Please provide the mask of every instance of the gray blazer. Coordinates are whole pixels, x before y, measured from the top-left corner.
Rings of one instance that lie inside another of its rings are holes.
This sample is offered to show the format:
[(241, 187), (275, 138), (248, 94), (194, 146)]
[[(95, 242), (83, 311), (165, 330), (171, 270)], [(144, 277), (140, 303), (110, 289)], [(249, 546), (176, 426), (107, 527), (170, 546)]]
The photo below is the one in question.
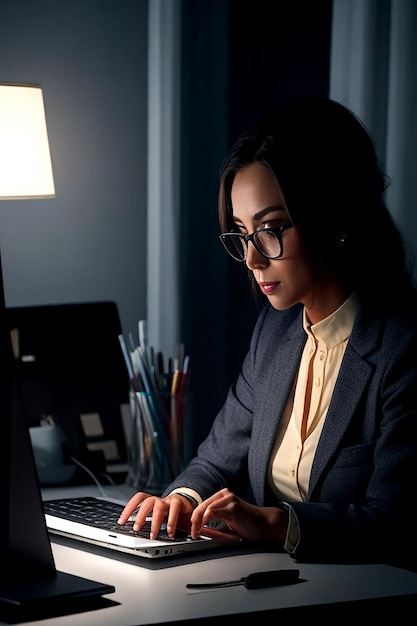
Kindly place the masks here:
[[(300, 542), (292, 555), (296, 560), (325, 561), (378, 561), (417, 566), (417, 543), (412, 514), (417, 472), (417, 319), (411, 315), (388, 314), (367, 308), (360, 302), (351, 336), (345, 352), (311, 470), (308, 502), (289, 502), (296, 515), (300, 530)], [(261, 313), (254, 330), (249, 350), (235, 384), (230, 388), (225, 404), (215, 419), (208, 437), (199, 447), (197, 455), (167, 489), (165, 495), (174, 488), (187, 486), (196, 490), (204, 499), (225, 486), (244, 498), (250, 492), (257, 505), (280, 505), (268, 489), (266, 475), (277, 428), (298, 369), (306, 337), (302, 322), (302, 307), (298, 305), (286, 311), (277, 311), (268, 304)]]

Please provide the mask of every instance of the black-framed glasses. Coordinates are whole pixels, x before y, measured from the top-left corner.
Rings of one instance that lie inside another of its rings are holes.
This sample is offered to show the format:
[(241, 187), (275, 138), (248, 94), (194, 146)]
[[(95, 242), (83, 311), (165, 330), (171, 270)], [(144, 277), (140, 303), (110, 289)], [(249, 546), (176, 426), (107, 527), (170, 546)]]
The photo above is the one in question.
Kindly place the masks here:
[(227, 252), (237, 261), (245, 261), (247, 256), (248, 246), (248, 242), (251, 241), (257, 251), (263, 256), (268, 259), (280, 259), (283, 255), (283, 249), (282, 232), (294, 226), (291, 222), (278, 227), (264, 228), (259, 229), (248, 235), (241, 233), (222, 233), (219, 237)]

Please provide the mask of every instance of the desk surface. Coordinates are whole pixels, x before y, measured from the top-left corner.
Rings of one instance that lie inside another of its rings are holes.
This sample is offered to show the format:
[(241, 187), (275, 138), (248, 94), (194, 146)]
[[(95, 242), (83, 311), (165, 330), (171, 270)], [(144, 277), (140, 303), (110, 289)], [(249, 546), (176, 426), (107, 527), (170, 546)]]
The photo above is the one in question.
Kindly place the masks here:
[[(385, 565), (327, 565), (296, 563), (287, 554), (270, 552), (208, 554), (172, 557), (162, 562), (126, 555), (115, 555), (112, 551), (91, 546), (80, 546), (64, 538), (51, 541), (57, 570), (66, 572), (116, 586), (116, 592), (105, 597), (108, 606), (81, 613), (21, 623), (44, 625), (75, 626), (126, 626), (183, 622), (187, 620), (201, 620), (206, 623), (223, 623), (221, 615), (230, 622), (230, 616), (243, 613), (276, 612), (287, 615), (286, 611), (307, 609), (310, 616), (315, 609), (331, 607), (338, 603), (345, 603), (343, 610), (357, 603), (380, 600), (382, 612), (387, 600), (399, 599), (402, 606), (408, 601), (417, 602), (417, 574)], [(243, 585), (213, 590), (188, 590), (185, 585), (190, 582), (203, 582), (239, 578), (252, 572), (289, 567), (299, 568), (301, 581), (293, 585), (268, 589), (248, 590)], [(268, 624), (268, 614), (264, 613), (261, 618), (264, 624)], [(45, 496), (57, 497), (54, 489)], [(99, 495), (93, 487), (89, 494)], [(340, 604), (337, 608), (340, 616)]]

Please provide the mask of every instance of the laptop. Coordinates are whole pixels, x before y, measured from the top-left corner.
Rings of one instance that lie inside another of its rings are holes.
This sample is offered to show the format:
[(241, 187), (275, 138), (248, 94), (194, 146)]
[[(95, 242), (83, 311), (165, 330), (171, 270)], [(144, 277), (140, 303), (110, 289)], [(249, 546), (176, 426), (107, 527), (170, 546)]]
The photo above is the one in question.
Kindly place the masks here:
[(217, 520), (206, 527), (205, 532), (196, 539), (192, 539), (187, 530), (178, 528), (175, 538), (169, 538), (166, 532), (166, 525), (162, 526), (158, 538), (149, 540), (151, 518), (147, 518), (145, 525), (139, 532), (133, 531), (133, 515), (125, 526), (120, 526), (117, 521), (124, 507), (119, 501), (104, 497), (73, 497), (48, 500), (44, 500), (44, 509), (47, 528), (50, 533), (141, 557), (153, 559), (170, 557), (197, 551), (223, 549), (233, 546), (239, 546), (243, 544), (244, 540), (238, 536), (222, 531), (223, 523)]

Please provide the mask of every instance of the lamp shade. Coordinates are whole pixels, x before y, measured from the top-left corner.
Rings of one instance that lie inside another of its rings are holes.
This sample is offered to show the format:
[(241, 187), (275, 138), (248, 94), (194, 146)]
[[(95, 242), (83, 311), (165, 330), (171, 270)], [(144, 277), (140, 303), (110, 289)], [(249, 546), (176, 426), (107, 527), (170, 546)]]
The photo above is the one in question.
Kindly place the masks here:
[(42, 90), (39, 85), (15, 84), (0, 83), (0, 199), (47, 198), (55, 197), (55, 189)]

